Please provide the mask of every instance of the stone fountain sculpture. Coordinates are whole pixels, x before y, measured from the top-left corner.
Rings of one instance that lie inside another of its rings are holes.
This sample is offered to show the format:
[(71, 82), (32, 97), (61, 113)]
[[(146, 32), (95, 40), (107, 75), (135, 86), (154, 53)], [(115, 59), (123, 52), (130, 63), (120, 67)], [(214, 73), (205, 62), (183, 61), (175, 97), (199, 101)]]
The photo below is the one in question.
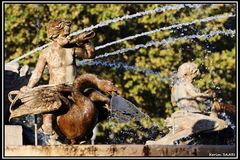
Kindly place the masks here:
[(199, 71), (196, 64), (192, 63), (184, 63), (179, 67), (177, 75), (178, 80), (174, 85), (171, 90), (171, 101), (173, 106), (178, 106), (179, 110), (171, 115), (171, 117), (167, 118), (165, 122), (166, 122), (166, 126), (170, 128), (170, 132), (164, 137), (156, 141), (148, 141), (145, 143), (149, 145), (153, 144), (172, 145), (182, 138), (184, 138), (197, 133), (204, 132), (219, 131), (224, 129), (228, 127), (228, 123), (217, 117), (217, 112), (227, 108), (231, 112), (235, 112), (234, 107), (232, 106), (221, 104), (214, 98), (214, 102), (211, 109), (211, 113), (207, 113), (207, 106), (203, 102), (207, 99), (211, 98), (215, 97), (213, 92), (209, 90), (205, 91), (206, 92), (201, 93), (199, 89), (195, 87), (192, 83), (195, 78), (200, 75)]
[[(58, 136), (53, 128), (53, 120), (54, 118), (53, 113), (46, 112), (46, 107), (48, 111), (59, 109), (60, 103), (59, 99), (60, 97), (67, 103), (64, 105), (71, 106), (67, 99), (57, 93), (62, 91), (60, 86), (63, 84), (67, 85), (76, 85), (77, 82), (83, 81), (80, 77), (76, 83), (73, 84), (73, 83), (77, 76), (77, 72), (75, 64), (75, 57), (90, 58), (94, 58), (94, 46), (90, 41), (95, 35), (94, 31), (85, 32), (77, 36), (73, 37), (69, 37), (70, 31), (70, 21), (62, 19), (55, 19), (49, 21), (47, 28), (48, 38), (53, 42), (41, 52), (35, 69), (27, 85), (21, 88), (19, 92), (15, 98), (16, 100), (11, 99), (13, 106), (17, 99), (21, 99), (24, 104), (18, 108), (15, 112), (11, 111), (11, 117), (16, 117), (15, 113), (20, 111), (21, 109), (25, 110), (23, 106), (29, 106), (28, 110), (32, 109), (31, 113), (36, 113), (45, 112), (43, 115), (43, 123), (41, 129), (45, 135), (49, 135), (50, 139), (49, 144), (56, 144)], [(37, 88), (34, 88), (39, 81), (44, 70), (46, 65), (47, 65), (49, 72), (50, 78), (49, 85), (45, 86), (40, 86), (41, 89)], [(87, 81), (94, 81), (95, 84), (97, 78), (93, 75), (85, 75), (84, 78), (88, 77)], [(99, 94), (94, 90), (89, 90), (88, 93), (90, 95), (95, 95), (94, 98), (100, 98), (94, 94)], [(34, 104), (32, 101), (31, 96), (35, 96), (34, 98), (43, 98), (41, 99), (35, 99)], [(42, 94), (45, 93), (45, 97), (35, 97), (39, 94)], [(111, 102), (106, 96), (104, 100), (106, 102)], [(50, 102), (47, 106), (41, 104), (46, 102)], [(71, 99), (76, 102), (74, 95)], [(48, 93), (55, 97), (49, 97)], [(89, 80), (91, 77), (96, 79)], [(109, 81), (109, 85), (113, 86)], [(110, 88), (105, 88), (103, 89), (107, 90)], [(113, 88), (114, 92), (117, 88)], [(75, 87), (74, 89), (80, 89)]]
[[(17, 100), (21, 100), (24, 103), (15, 110), (10, 110), (11, 113), (10, 118), (18, 117), (29, 114), (51, 113), (55, 118), (50, 122), (53, 128), (54, 132), (58, 136), (58, 141), (53, 143), (52, 139), (48, 140), (50, 145), (60, 144), (56, 142), (75, 144), (79, 141), (85, 140), (85, 136), (89, 136), (89, 135), (97, 123), (104, 119), (104, 113), (106, 116), (110, 109), (109, 107), (110, 99), (106, 96), (100, 92), (109, 93), (116, 92), (117, 88), (111, 83), (111, 81), (99, 79), (96, 75), (90, 74), (85, 74), (77, 77), (74, 81), (72, 85), (61, 84), (55, 85), (44, 85), (32, 88), (25, 91), (20, 91), (17, 93)], [(85, 89), (83, 92), (81, 89), (85, 83), (91, 83), (97, 86), (97, 87), (100, 91), (96, 90), (92, 88)], [(12, 105), (14, 105), (14, 99)]]
[[(27, 85), (16, 91), (11, 91), (8, 96), (11, 103), (9, 110), (11, 114), (9, 119), (31, 114), (42, 114), (42, 124), (39, 131), (49, 138), (46, 138), (43, 143), (47, 145), (56, 145), (64, 143), (75, 144), (78, 142), (86, 140), (85, 138), (90, 136), (95, 125), (99, 122), (106, 119), (110, 113), (119, 113), (127, 119), (124, 120), (129, 120), (138, 115), (142, 116), (138, 109), (131, 103), (119, 96), (115, 95), (118, 90), (112, 83), (111, 81), (101, 79), (93, 74), (85, 74), (78, 77), (75, 62), (75, 57), (90, 58), (94, 58), (94, 46), (90, 41), (96, 34), (92, 31), (86, 32), (74, 37), (70, 37), (70, 21), (62, 19), (50, 20), (47, 27), (48, 38), (53, 42), (40, 53), (36, 67)], [(44, 85), (36, 86), (39, 81), (46, 66), (48, 67), (50, 78), (48, 85)], [(19, 99), (23, 104), (15, 109), (13, 107)], [(87, 83), (95, 85), (97, 89), (85, 87)], [(106, 94), (112, 94), (111, 100)]]

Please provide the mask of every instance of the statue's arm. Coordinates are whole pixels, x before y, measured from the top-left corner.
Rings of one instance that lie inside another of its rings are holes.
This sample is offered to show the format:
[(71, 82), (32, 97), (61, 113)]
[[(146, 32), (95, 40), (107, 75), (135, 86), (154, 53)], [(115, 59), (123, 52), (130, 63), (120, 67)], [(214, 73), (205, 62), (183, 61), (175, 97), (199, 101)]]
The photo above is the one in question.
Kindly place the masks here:
[(53, 41), (56, 41), (61, 47), (68, 48), (78, 47), (80, 46), (84, 43), (83, 41), (79, 41), (79, 38), (77, 37), (71, 37), (67, 36), (69, 37), (59, 37)]
[(40, 80), (42, 73), (44, 70), (46, 63), (46, 58), (44, 53), (41, 53), (38, 60), (35, 70), (33, 72), (32, 76), (31, 76), (28, 84), (27, 87), (31, 88), (35, 86), (38, 81)]
[(78, 38), (79, 37), (72, 37), (72, 38), (68, 36), (69, 37), (59, 37), (56, 39), (55, 40), (59, 45), (65, 48), (71, 48), (80, 46), (83, 42), (80, 42)]
[(64, 37), (60, 37), (56, 40), (59, 45), (65, 48), (74, 48), (74, 51), (77, 56), (85, 59), (92, 58), (94, 57), (94, 53), (95, 49), (93, 44), (92, 42), (88, 40), (84, 41), (80, 41), (78, 36), (77, 38), (72, 37), (74, 38)]
[(93, 43), (89, 41), (85, 43), (80, 47), (75, 47), (75, 54), (79, 57), (81, 57), (85, 59), (92, 58), (95, 56), (94, 53), (95, 49)]
[(211, 96), (211, 94), (198, 92), (196, 88), (192, 85), (187, 85), (186, 88), (188, 95), (192, 97), (193, 98), (194, 98), (199, 101), (203, 101), (207, 99), (205, 98), (210, 98)]
[(177, 104), (176, 100), (174, 96), (176, 93), (176, 89), (174, 85), (173, 88), (171, 90), (171, 100), (172, 106), (177, 106)]

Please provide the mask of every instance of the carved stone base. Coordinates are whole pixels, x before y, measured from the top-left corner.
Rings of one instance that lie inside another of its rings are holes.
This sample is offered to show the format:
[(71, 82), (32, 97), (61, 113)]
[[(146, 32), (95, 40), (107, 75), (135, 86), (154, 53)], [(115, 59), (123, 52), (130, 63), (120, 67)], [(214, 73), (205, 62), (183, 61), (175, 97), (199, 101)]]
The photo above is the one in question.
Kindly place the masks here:
[(216, 117), (212, 117), (201, 114), (188, 112), (174, 112), (171, 117), (166, 119), (166, 126), (167, 126), (171, 127), (171, 131), (164, 137), (159, 140), (155, 141), (147, 141), (146, 144), (149, 145), (155, 144), (164, 145), (173, 145), (176, 141), (181, 139), (182, 138), (187, 137), (194, 134), (204, 132), (219, 131), (224, 129), (228, 127), (227, 123), (224, 121)]

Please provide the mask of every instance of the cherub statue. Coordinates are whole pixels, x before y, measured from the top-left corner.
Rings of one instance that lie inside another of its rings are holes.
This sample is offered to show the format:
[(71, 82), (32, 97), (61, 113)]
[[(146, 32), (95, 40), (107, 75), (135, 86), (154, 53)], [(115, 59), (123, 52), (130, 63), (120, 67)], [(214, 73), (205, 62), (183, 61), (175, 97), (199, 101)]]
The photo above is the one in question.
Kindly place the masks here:
[[(72, 84), (76, 77), (77, 73), (75, 62), (75, 56), (83, 58), (94, 58), (94, 46), (90, 40), (96, 35), (93, 31), (85, 32), (77, 36), (71, 38), (69, 35), (70, 33), (70, 25), (71, 25), (70, 21), (62, 19), (53, 19), (55, 20), (50, 20), (47, 27), (47, 31), (48, 37), (52, 42), (51, 44), (40, 53), (39, 58), (34, 71), (27, 85), (21, 88), (21, 91), (27, 91), (32, 88), (36, 86), (39, 81), (44, 70), (47, 64), (49, 72), (50, 77), (49, 84), (53, 85), (64, 84)], [(43, 114), (43, 123), (42, 127), (44, 134), (55, 135), (52, 125), (53, 114)], [(53, 136), (51, 137), (57, 137)]]
[[(49, 39), (52, 41), (48, 48), (44, 49), (40, 55), (35, 69), (27, 85), (21, 88), (20, 91), (15, 91), (9, 94), (9, 100), (12, 102), (9, 110), (11, 115), (9, 119), (31, 114), (43, 114), (43, 123), (41, 127), (42, 130), (45, 135), (49, 135), (50, 139), (45, 143), (48, 145), (58, 144), (59, 137), (64, 137), (64, 139), (69, 141), (67, 143), (75, 144), (83, 140), (87, 140), (86, 136), (88, 136), (96, 124), (101, 121), (106, 119), (110, 113), (123, 113), (120, 115), (124, 115), (124, 120), (129, 120), (135, 116), (138, 118), (142, 115), (133, 104), (119, 96), (115, 96), (114, 92), (116, 93), (118, 90), (111, 81), (101, 79), (92, 74), (87, 74), (76, 76), (75, 55), (85, 58), (93, 58), (94, 54), (94, 46), (89, 40), (95, 36), (94, 31), (86, 32), (73, 38), (69, 37), (70, 29), (70, 22), (62, 19), (56, 19), (49, 22), (47, 29)], [(46, 65), (48, 66), (50, 77), (49, 85), (43, 85), (35, 87), (39, 80)], [(13, 110), (12, 108), (19, 99), (22, 103), (19, 107)], [(92, 84), (99, 89), (86, 88), (86, 83)], [(112, 95), (111, 101), (106, 94), (107, 93)], [(12, 95), (16, 95), (14, 99)]]
[(202, 93), (199, 89), (195, 87), (192, 83), (195, 78), (200, 75), (199, 69), (196, 64), (192, 63), (183, 63), (178, 69), (177, 76), (178, 80), (174, 85), (171, 90), (171, 101), (173, 106), (177, 106), (179, 109), (179, 111), (173, 113), (170, 117), (165, 120), (165, 125), (170, 128), (170, 132), (167, 135), (156, 141), (147, 141), (146, 144), (150, 145), (150, 144), (173, 145), (177, 141), (183, 138), (197, 133), (209, 131), (218, 131), (227, 128), (227, 124), (224, 120), (217, 118), (216, 112), (222, 109), (216, 102), (212, 106), (212, 110), (213, 114), (203, 112), (208, 107), (202, 104), (206, 99), (214, 97), (214, 93), (208, 90)]
[(200, 104), (208, 98), (210, 98), (213, 96), (213, 92), (209, 91), (211, 90), (206, 90), (208, 91), (202, 93), (202, 92), (192, 84), (193, 80), (200, 75), (199, 69), (198, 68), (196, 64), (192, 63), (185, 63), (180, 66), (178, 70), (177, 75), (178, 80), (177, 81), (174, 85), (171, 90), (171, 101), (173, 106), (177, 106), (181, 111), (196, 112), (200, 112), (204, 110), (204, 108), (200, 108), (203, 106)]

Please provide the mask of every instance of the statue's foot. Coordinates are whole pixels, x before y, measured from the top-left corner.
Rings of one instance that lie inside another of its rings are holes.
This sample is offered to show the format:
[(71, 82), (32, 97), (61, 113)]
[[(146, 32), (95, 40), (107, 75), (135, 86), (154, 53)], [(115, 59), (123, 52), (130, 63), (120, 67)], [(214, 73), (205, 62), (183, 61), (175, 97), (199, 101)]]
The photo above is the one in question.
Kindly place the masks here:
[(62, 145), (62, 143), (61, 142), (56, 139), (58, 139), (58, 135), (56, 134), (52, 134), (54, 135), (49, 135), (49, 139), (46, 141), (46, 145)]
[(55, 131), (53, 129), (51, 124), (43, 124), (40, 129), (44, 134), (50, 135), (55, 134)]
[(41, 135), (41, 144), (44, 145), (59, 145), (63, 144), (58, 140), (58, 136), (59, 137), (55, 131), (51, 132), (51, 134), (49, 134), (45, 133), (41, 127), (38, 132), (39, 135)]

